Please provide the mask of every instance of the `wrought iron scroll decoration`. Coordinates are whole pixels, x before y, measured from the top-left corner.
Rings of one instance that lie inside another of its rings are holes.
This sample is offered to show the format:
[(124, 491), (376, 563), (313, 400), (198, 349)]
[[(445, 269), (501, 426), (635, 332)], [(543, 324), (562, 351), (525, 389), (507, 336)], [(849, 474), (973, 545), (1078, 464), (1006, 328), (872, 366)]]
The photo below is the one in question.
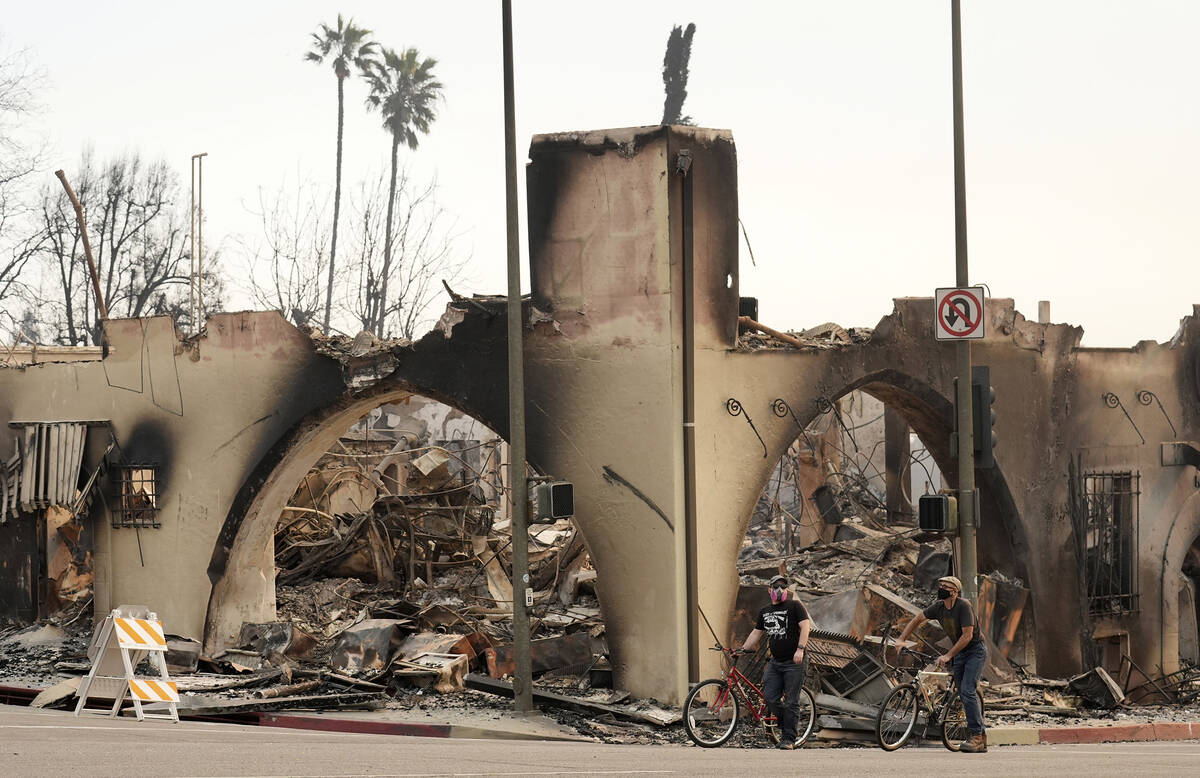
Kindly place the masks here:
[(1116, 394), (1110, 391), (1103, 394), (1102, 399), (1105, 405), (1109, 408), (1120, 408), (1127, 419), (1139, 436), (1144, 445), (1145, 439), (1134, 421)]
[(820, 396), (814, 401), (819, 414), (823, 415), (828, 413), (832, 413), (835, 419), (856, 449), (859, 448), (852, 429), (847, 425), (843, 417), (838, 403), (825, 396)]
[(1158, 406), (1164, 417), (1172, 430), (1172, 437), (1178, 437), (1177, 431), (1172, 421), (1166, 411), (1160, 399), (1151, 391), (1142, 389), (1137, 391), (1137, 398), (1140, 405), (1149, 406), (1153, 400)]
[(740, 403), (736, 398), (730, 397), (725, 404), (727, 412), (733, 417), (744, 416), (747, 422), (759, 441), (763, 448), (763, 458), (768, 457), (768, 450), (764, 440), (761, 436), (751, 418)]

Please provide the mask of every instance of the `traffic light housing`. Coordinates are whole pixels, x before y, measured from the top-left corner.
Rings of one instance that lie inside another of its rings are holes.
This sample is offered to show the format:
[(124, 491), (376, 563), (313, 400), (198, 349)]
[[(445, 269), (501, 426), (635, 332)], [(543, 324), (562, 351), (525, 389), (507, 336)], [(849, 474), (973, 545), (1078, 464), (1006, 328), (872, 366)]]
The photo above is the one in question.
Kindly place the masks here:
[(568, 518), (574, 516), (573, 493), (573, 483), (564, 481), (555, 481), (538, 484), (533, 491), (535, 509), (530, 523), (551, 523), (562, 518)]
[(956, 533), (958, 528), (957, 499), (948, 495), (938, 494), (936, 495), (924, 495), (919, 498), (918, 509), (919, 528), (923, 531), (951, 534)]
[[(998, 438), (995, 426), (997, 418), (994, 406), (996, 393), (990, 382), (990, 370), (987, 365), (972, 366), (971, 396), (972, 400), (972, 430), (974, 463), (976, 468), (990, 469), (995, 467), (994, 451)], [(950, 457), (958, 457), (958, 400), (957, 387), (958, 379), (954, 378), (954, 422), (950, 445)]]
[(987, 365), (972, 366), (972, 395), (974, 451), (976, 468), (995, 468), (994, 448), (997, 441), (995, 426), (997, 417), (994, 407), (996, 393), (990, 382), (990, 369)]

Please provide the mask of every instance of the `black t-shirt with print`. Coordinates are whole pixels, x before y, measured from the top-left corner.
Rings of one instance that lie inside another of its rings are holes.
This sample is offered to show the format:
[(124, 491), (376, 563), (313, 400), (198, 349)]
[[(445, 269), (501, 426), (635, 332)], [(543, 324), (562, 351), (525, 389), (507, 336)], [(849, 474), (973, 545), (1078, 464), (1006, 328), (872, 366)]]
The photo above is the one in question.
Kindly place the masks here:
[[(976, 621), (971, 604), (961, 597), (957, 597), (953, 607), (947, 609), (943, 601), (939, 600), (924, 610), (923, 614), (927, 619), (938, 621), (949, 638), (954, 644), (960, 639), (964, 627), (976, 627)], [(979, 630), (975, 629), (973, 636), (967, 647), (973, 646), (982, 640)]]
[(810, 618), (806, 609), (799, 601), (790, 597), (781, 603), (764, 606), (759, 612), (756, 624), (756, 628), (767, 633), (771, 656), (778, 661), (791, 662), (799, 644), (800, 623)]

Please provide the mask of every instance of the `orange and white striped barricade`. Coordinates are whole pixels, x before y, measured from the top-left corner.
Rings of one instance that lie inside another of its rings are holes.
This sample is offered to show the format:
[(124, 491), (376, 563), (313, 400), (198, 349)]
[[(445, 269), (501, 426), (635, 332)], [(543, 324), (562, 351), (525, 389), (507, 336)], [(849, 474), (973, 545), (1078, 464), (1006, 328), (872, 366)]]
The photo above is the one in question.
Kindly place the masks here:
[[(89, 696), (114, 699), (114, 703), (107, 714), (115, 718), (127, 695), (131, 698), (139, 722), (149, 718), (167, 719), (178, 722), (178, 688), (169, 678), (165, 658), (167, 646), (162, 626), (156, 615), (146, 609), (124, 606), (112, 611), (96, 632), (88, 651), (91, 668), (80, 684), (75, 715), (82, 713)], [(146, 657), (159, 673), (159, 677), (137, 677), (134, 671)], [(143, 703), (167, 703), (168, 714), (146, 713), (142, 707)]]

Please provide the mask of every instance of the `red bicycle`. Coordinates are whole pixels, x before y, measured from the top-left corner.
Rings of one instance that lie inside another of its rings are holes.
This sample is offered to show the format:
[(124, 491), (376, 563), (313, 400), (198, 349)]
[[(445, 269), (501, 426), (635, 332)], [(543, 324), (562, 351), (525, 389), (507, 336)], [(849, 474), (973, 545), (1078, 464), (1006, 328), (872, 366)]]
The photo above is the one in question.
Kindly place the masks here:
[[(712, 650), (721, 652), (728, 666), (723, 677), (701, 681), (690, 690), (684, 705), (684, 721), (688, 737), (700, 747), (718, 747), (728, 742), (736, 729), (745, 709), (756, 724), (763, 727), (770, 741), (777, 744), (780, 738), (780, 730), (775, 716), (770, 714), (762, 690), (737, 669), (736, 658), (744, 654), (723, 647), (718, 643)], [(816, 718), (816, 706), (811, 691), (801, 688), (795, 746), (800, 747), (811, 735), (814, 730)]]

